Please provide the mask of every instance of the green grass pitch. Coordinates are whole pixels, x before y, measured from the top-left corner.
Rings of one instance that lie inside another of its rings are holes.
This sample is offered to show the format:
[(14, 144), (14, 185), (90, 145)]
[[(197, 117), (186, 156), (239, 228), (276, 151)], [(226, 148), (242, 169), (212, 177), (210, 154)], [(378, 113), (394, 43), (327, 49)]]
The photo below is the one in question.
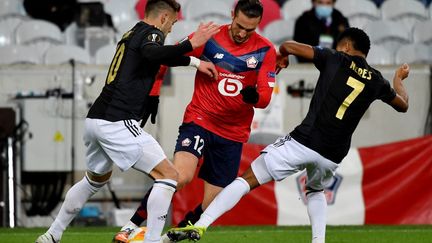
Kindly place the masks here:
[[(329, 226), (327, 229), (327, 243), (428, 243), (432, 243), (432, 225), (424, 225), (422, 226)], [(299, 243), (311, 243), (310, 236), (311, 234), (309, 226), (288, 227), (264, 226), (244, 226), (240, 227), (210, 227), (200, 242), (207, 243), (288, 243), (292, 242)], [(110, 243), (113, 235), (118, 229), (114, 227), (70, 227), (64, 234), (61, 243)], [(46, 228), (18, 228), (14, 229), (0, 228), (0, 243), (32, 243), (36, 239), (38, 235), (44, 232)]]

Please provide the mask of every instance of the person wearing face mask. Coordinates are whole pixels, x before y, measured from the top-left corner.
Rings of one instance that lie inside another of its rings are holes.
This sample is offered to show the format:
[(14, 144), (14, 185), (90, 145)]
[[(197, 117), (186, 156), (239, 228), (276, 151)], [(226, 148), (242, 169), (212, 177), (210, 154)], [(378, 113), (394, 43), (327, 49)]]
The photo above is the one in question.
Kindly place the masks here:
[[(334, 8), (336, 0), (312, 0), (313, 8), (305, 12), (296, 20), (293, 40), (314, 46), (320, 46), (330, 48), (335, 48), (335, 41), (339, 35), (342, 32), (349, 27), (349, 23), (347, 19), (341, 12)], [(298, 62), (309, 62), (311, 61), (302, 58), (298, 58)]]

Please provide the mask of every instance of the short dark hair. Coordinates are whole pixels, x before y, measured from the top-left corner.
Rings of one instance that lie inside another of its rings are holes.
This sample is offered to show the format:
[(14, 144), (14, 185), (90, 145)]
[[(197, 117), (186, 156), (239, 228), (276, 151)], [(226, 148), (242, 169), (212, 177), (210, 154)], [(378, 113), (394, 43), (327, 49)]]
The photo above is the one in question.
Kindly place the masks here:
[(240, 11), (247, 16), (247, 17), (252, 18), (262, 17), (263, 13), (263, 6), (260, 0), (239, 0), (236, 5), (234, 9), (234, 13), (236, 17), (239, 11)]
[(146, 4), (145, 10), (145, 14), (146, 16), (158, 11), (170, 9), (176, 12), (179, 12), (181, 8), (181, 5), (177, 2), (174, 0), (148, 0)]
[(337, 43), (341, 42), (342, 40), (347, 39), (351, 41), (354, 48), (355, 49), (361, 52), (367, 56), (368, 53), (370, 49), (371, 43), (368, 35), (362, 30), (358, 28), (353, 27), (349, 28), (348, 28), (343, 32), (339, 35)]

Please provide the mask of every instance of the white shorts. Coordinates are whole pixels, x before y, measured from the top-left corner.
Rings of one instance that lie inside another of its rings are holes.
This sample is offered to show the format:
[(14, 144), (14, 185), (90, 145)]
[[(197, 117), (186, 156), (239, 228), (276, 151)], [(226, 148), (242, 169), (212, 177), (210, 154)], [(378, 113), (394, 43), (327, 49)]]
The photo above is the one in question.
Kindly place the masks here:
[(310, 190), (323, 190), (333, 177), (338, 166), (339, 165), (325, 158), (319, 154), (296, 141), (289, 136), (279, 138), (275, 143), (269, 145), (264, 149), (262, 154), (254, 161), (253, 161), (251, 166), (254, 173), (260, 184), (268, 183), (271, 180), (280, 181), (291, 175), (303, 170), (306, 169), (307, 173), (307, 180), (306, 187)]
[(86, 161), (88, 170), (97, 174), (104, 174), (112, 170), (113, 163), (117, 165), (122, 171), (128, 170), (132, 166), (138, 170), (149, 173), (153, 170), (156, 165), (167, 157), (156, 140), (142, 129), (135, 120), (126, 120), (115, 122), (106, 121), (106, 120), (86, 118), (85, 122), (84, 141), (87, 148), (86, 157)]

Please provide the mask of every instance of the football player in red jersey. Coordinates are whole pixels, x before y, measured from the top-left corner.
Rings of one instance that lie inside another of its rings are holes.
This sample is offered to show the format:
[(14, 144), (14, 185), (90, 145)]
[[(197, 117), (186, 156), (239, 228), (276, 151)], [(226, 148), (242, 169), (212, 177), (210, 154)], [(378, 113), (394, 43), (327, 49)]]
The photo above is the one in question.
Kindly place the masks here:
[[(198, 72), (196, 73), (194, 91), (192, 99), (185, 111), (183, 123), (180, 127), (175, 149), (174, 164), (179, 173), (178, 190), (193, 179), (200, 158), (203, 157), (203, 162), (198, 175), (204, 182), (204, 197), (202, 203), (192, 211), (188, 212), (178, 226), (184, 226), (189, 222), (193, 223), (198, 220), (199, 216), (221, 190), (235, 179), (238, 172), (243, 143), (247, 142), (254, 113), (254, 108), (264, 108), (269, 104), (275, 81), (277, 62), (277, 55), (273, 45), (270, 41), (254, 32), (262, 18), (263, 8), (259, 0), (239, 0), (232, 13), (232, 23), (222, 26), (219, 33), (215, 35), (201, 48), (192, 51), (189, 55), (213, 62), (219, 74), (217, 81), (212, 80)], [(118, 242), (141, 224), (147, 217), (146, 213), (147, 195), (131, 219), (113, 239)], [(184, 239), (184, 235), (171, 235), (162, 237), (168, 242)], [(193, 37), (192, 33), (185, 40)]]

